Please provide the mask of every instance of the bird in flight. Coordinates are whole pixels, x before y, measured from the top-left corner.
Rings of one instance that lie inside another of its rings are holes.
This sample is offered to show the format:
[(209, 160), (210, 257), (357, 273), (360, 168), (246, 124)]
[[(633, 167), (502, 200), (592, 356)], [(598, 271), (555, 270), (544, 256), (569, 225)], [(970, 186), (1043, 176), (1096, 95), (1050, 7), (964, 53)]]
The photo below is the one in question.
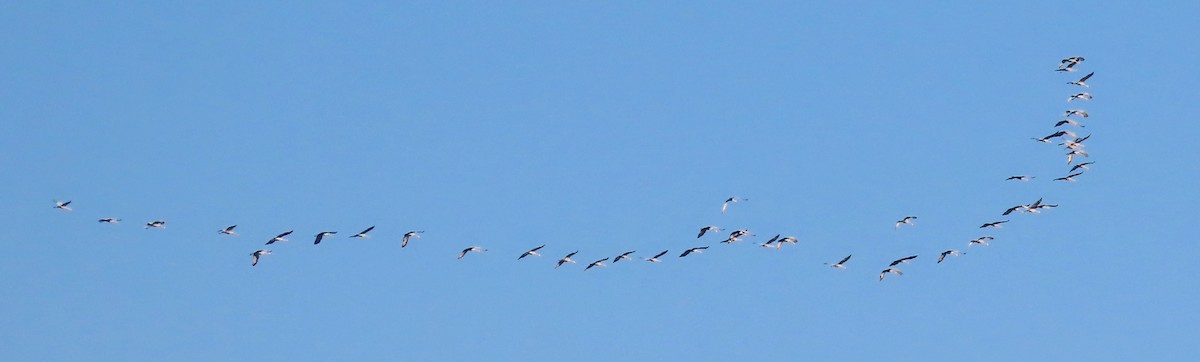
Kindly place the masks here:
[(669, 250), (665, 250), (657, 254), (652, 257), (647, 258), (643, 258), (647, 261), (657, 263), (662, 261), (658, 259), (669, 252)]
[(826, 265), (830, 265), (831, 267), (840, 269), (844, 269), (846, 268), (844, 264), (852, 257), (852, 254), (845, 257), (839, 261), (833, 264), (825, 263)]
[(615, 257), (612, 262), (614, 263), (618, 262), (623, 259), (632, 259), (629, 255), (635, 252), (636, 251), (627, 251)]
[(1073, 67), (1078, 63), (1065, 63), (1067, 64), (1059, 65), (1061, 66), (1054, 71), (1067, 72), (1072, 72), (1076, 70)]
[(1079, 169), (1089, 170), (1088, 164), (1089, 166), (1095, 162), (1085, 162), (1083, 163), (1077, 164), (1071, 168), (1068, 172), (1073, 172)]
[(679, 257), (684, 257), (690, 254), (695, 253), (702, 253), (703, 249), (708, 249), (708, 246), (703, 246), (701, 247), (695, 247), (687, 249), (682, 253), (681, 253)]
[(987, 246), (989, 245), (988, 241), (994, 239), (994, 237), (988, 236), (984, 236), (969, 241), (968, 247), (969, 247), (976, 244)]
[(365, 238), (370, 237), (366, 234), (371, 231), (376, 227), (374, 226), (370, 226), (362, 231), (351, 236), (351, 238)]
[(777, 248), (780, 246), (778, 245), (773, 245), (780, 237), (782, 235), (778, 234), (773, 237), (765, 242), (758, 244), (759, 246), (764, 247), (771, 247), (773, 246)]
[(68, 206), (73, 202), (71, 201), (66, 201), (64, 202), (55, 200), (53, 208), (55, 208), (67, 211), (72, 211), (72, 208)]
[(1090, 157), (1090, 156), (1086, 151), (1079, 149), (1072, 149), (1071, 151), (1066, 154), (1066, 163), (1069, 164), (1071, 163), (1075, 155), (1081, 155), (1085, 157)]
[(239, 235), (233, 230), (238, 226), (236, 225), (233, 225), (226, 227), (223, 229), (218, 231), (218, 233), (228, 235), (235, 236)]
[(1084, 57), (1080, 56), (1074, 56), (1062, 59), (1059, 66), (1061, 68), (1065, 67), (1072, 66), (1080, 62), (1084, 61)]
[(729, 237), (725, 240), (720, 243), (730, 243), (738, 241), (742, 237), (747, 235), (752, 236), (747, 229), (738, 229), (730, 233)]
[(1066, 181), (1073, 182), (1077, 181), (1073, 178), (1082, 174), (1082, 172), (1071, 174), (1070, 175), (1063, 177), (1053, 179), (1056, 181), (1061, 180)]
[(1040, 138), (1031, 138), (1034, 140), (1045, 143), (1049, 142), (1049, 140), (1054, 138), (1063, 136), (1068, 135), (1072, 137), (1076, 137), (1076, 135), (1073, 131), (1067, 130), (1059, 130), (1047, 136)]
[(425, 231), (409, 231), (404, 234), (402, 238), (402, 244), (401, 246), (402, 248), (406, 246), (410, 238), (414, 237), (416, 238), (420, 238), (420, 234), (421, 234)]
[(606, 265), (602, 263), (610, 258), (606, 257), (601, 259), (600, 259), (588, 264), (585, 268), (585, 271), (595, 266), (606, 267)]
[(1068, 101), (1077, 100), (1075, 99), (1084, 100), (1089, 100), (1093, 99), (1093, 96), (1089, 93), (1085, 92), (1082, 92), (1072, 95), (1068, 98)]
[(879, 275), (879, 280), (882, 281), (887, 273), (891, 273), (899, 275), (903, 275), (903, 274), (900, 270), (892, 268), (889, 268), (882, 270)]
[(979, 228), (989, 228), (987, 227), (1000, 228), (1001, 224), (1009, 222), (1011, 220), (1001, 220), (1003, 221), (998, 221), (990, 222), (982, 224)]
[(723, 204), (721, 209), (722, 213), (726, 212), (727, 209), (731, 203), (734, 203), (742, 201), (746, 201), (749, 199), (747, 198), (741, 198), (734, 196), (735, 197), (730, 197), (725, 200)]
[(1021, 204), (1023, 205), (1017, 205), (1009, 208), (1001, 215), (1008, 215), (1015, 211), (1019, 209), (1026, 212), (1027, 212), (1031, 211), (1028, 205)]
[(519, 256), (518, 260), (530, 255), (534, 256), (538, 256), (542, 255), (536, 252), (546, 246), (545, 244), (542, 245), (538, 246), (526, 251)]
[(270, 250), (263, 249), (259, 249), (252, 253), (252, 266), (256, 266), (259, 260), (260, 256), (265, 255), (271, 254)]
[(1027, 181), (1033, 178), (1035, 178), (1034, 176), (1020, 175), (1015, 175), (1007, 178), (1006, 181), (1008, 180), (1012, 180)]
[(1055, 125), (1055, 127), (1058, 127), (1067, 124), (1080, 127), (1087, 127), (1076, 121), (1072, 119), (1062, 119), (1064, 120), (1058, 121)]
[(165, 228), (165, 224), (166, 222), (162, 220), (153, 220), (155, 221), (151, 221), (146, 224), (145, 229), (156, 228)]
[(722, 230), (720, 227), (719, 227), (711, 225), (707, 226), (701, 227), (697, 236), (697, 238), (699, 238), (706, 234), (705, 233), (710, 231), (714, 232), (718, 232)]
[(919, 217), (913, 216), (905, 216), (900, 220), (895, 223), (895, 228), (898, 229), (902, 224), (914, 225), (912, 221), (913, 220), (917, 219)]
[(1094, 75), (1094, 72), (1092, 72), (1075, 81), (1066, 83), (1069, 84), (1076, 85), (1078, 86), (1089, 87), (1085, 82)]
[(1087, 118), (1088, 117), (1088, 113), (1084, 110), (1080, 109), (1069, 109), (1064, 112), (1064, 117), (1068, 117), (1072, 115), (1078, 115), (1082, 117)]
[(911, 256), (905, 257), (892, 261), (889, 265), (889, 267), (895, 266), (899, 264), (906, 263), (907, 263), (911, 260), (917, 258), (917, 255), (913, 255)]
[(488, 250), (478, 246), (471, 246), (466, 248), (461, 251), (457, 258), (461, 259), (469, 252), (483, 252)]
[(122, 220), (118, 218), (102, 218), (97, 221), (100, 223), (118, 223)]
[(565, 263), (569, 262), (573, 263), (577, 262), (571, 258), (575, 255), (580, 251), (575, 251), (570, 253), (558, 260), (556, 265), (555, 267), (556, 269)]
[(270, 245), (276, 242), (288, 241), (285, 237), (293, 233), (293, 229), (285, 232), (281, 233), (274, 237), (268, 240), (268, 242), (264, 245)]
[(966, 254), (953, 249), (948, 249), (948, 250), (941, 252), (937, 261), (937, 263), (941, 263), (945, 258), (945, 257), (949, 255), (958, 256), (964, 254)]
[(324, 238), (328, 236), (331, 236), (338, 233), (335, 231), (322, 231), (324, 232), (320, 232), (315, 235), (315, 239), (313, 244), (316, 245), (320, 243), (323, 239)]

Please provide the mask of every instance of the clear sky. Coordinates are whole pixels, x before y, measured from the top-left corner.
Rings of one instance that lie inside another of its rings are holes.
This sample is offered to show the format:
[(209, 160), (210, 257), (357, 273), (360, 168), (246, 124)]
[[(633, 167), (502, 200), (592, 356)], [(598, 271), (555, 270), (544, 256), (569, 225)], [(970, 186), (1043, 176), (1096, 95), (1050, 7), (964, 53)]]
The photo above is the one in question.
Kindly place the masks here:
[[(1200, 249), (1189, 231), (1195, 221), (1200, 56), (1197, 2), (1005, 2), (987, 5), (946, 2), (491, 2), (71, 2), (0, 2), (0, 227), (0, 359), (7, 360), (938, 360), (1179, 360), (1197, 357), (1200, 317), (1193, 265)], [(1061, 147), (1029, 140), (1051, 133), (1066, 108), (1086, 108), (1087, 160), (1097, 162), (1075, 183), (1050, 180), (1067, 174)], [(671, 249), (659, 265), (637, 259), (583, 272), (585, 263), (629, 250), (642, 257)], [(721, 235), (694, 237), (700, 226), (750, 229), (756, 235), (733, 245), (719, 244)], [(999, 215), (1004, 209), (1042, 197), (1061, 206), (1038, 214)], [(295, 232), (253, 268), (249, 254), (286, 229)], [(1092, 70), (1091, 101), (1065, 101), (1081, 87), (1064, 84)], [(754, 246), (774, 234), (795, 235), (800, 243), (777, 250)], [(920, 255), (882, 282), (876, 276), (892, 259)], [(1062, 57), (1086, 56), (1070, 75), (1053, 71)], [(577, 249), (579, 263), (553, 269), (555, 259)], [(968, 253), (936, 265), (936, 254), (949, 247)], [(407, 230), (427, 231), (401, 250), (399, 237)], [(314, 247), (310, 237), (323, 229), (340, 233)], [(544, 256), (515, 260), (523, 250), (542, 244)], [(993, 235), (991, 246), (966, 248), (968, 239)], [(721, 201), (734, 195), (750, 198), (720, 213)], [(489, 249), (456, 260), (458, 251), (472, 244)], [(372, 224), (378, 226), (367, 240), (346, 237)], [(707, 252), (679, 259), (679, 251), (708, 244)], [(846, 271), (823, 266), (852, 253)], [(920, 218), (898, 231), (892, 224), (906, 214)], [(1006, 219), (1003, 229), (980, 230), (979, 223)], [(71, 212), (51, 208), (55, 200), (73, 200)], [(167, 220), (167, 229), (145, 230), (144, 222)], [(1036, 175), (1029, 183), (1003, 180), (1014, 174)], [(238, 238), (215, 232), (237, 223)], [(120, 224), (98, 224), (100, 217), (122, 217)]]

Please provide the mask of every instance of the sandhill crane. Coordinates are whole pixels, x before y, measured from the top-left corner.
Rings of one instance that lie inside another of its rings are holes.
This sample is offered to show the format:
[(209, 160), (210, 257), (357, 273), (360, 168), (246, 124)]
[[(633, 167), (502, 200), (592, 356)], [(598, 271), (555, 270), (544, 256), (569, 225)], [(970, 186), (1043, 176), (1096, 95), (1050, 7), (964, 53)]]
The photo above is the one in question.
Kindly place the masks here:
[(162, 220), (152, 220), (154, 221), (147, 222), (144, 228), (144, 229), (157, 228), (161, 229), (166, 227), (165, 226), (166, 222)]
[(1065, 111), (1064, 112), (1064, 117), (1068, 117), (1072, 115), (1077, 115), (1086, 118), (1088, 117), (1088, 113), (1084, 110), (1080, 109), (1069, 109)]
[(831, 267), (840, 269), (844, 269), (846, 268), (844, 264), (852, 257), (852, 254), (845, 257), (839, 261), (833, 264), (825, 263), (826, 265), (830, 265)]
[(741, 198), (734, 196), (735, 197), (730, 197), (725, 200), (723, 204), (721, 209), (722, 213), (726, 212), (727, 209), (730, 204), (742, 201), (746, 201), (749, 199), (747, 198)]
[(231, 225), (224, 228), (218, 231), (219, 234), (223, 234), (228, 235), (235, 236), (239, 235), (233, 230), (237, 227), (236, 223), (235, 225)]
[(912, 221), (918, 218), (917, 216), (905, 216), (900, 220), (895, 223), (895, 228), (897, 229), (903, 224), (914, 225)]
[(628, 256), (636, 251), (627, 251), (615, 257), (612, 262), (615, 264), (617, 262), (624, 259), (630, 259), (632, 258)]
[(539, 246), (538, 246), (528, 250), (521, 254), (518, 258), (518, 260), (523, 258), (527, 256), (542, 256), (537, 251), (545, 247), (546, 245), (544, 244)]
[(1033, 178), (1035, 178), (1034, 176), (1020, 175), (1016, 175), (1006, 178), (1006, 182), (1008, 180), (1012, 180), (1027, 181)]
[(369, 227), (351, 236), (350, 238), (366, 238), (370, 237), (366, 234), (371, 231), (376, 227), (372, 225), (372, 226)]
[(252, 258), (252, 266), (256, 266), (261, 256), (271, 254), (271, 250), (262, 249), (258, 249), (260, 250), (257, 250), (251, 254)]
[(65, 201), (65, 202), (54, 200), (54, 204), (53, 208), (55, 208), (67, 211), (71, 211), (73, 210), (69, 205), (73, 202), (71, 201)]
[(402, 244), (401, 246), (402, 248), (406, 246), (410, 238), (414, 237), (416, 238), (420, 238), (420, 234), (421, 234), (425, 231), (409, 231), (404, 234), (402, 238)]
[(697, 238), (699, 238), (706, 234), (705, 233), (710, 231), (714, 232), (718, 232), (722, 230), (720, 227), (710, 225), (708, 226), (701, 227), (697, 236)]
[(1091, 77), (1095, 74), (1092, 72), (1077, 80), (1078, 81), (1068, 82), (1067, 84), (1077, 85), (1078, 86), (1089, 87), (1085, 82)]
[(602, 267), (606, 267), (606, 265), (602, 263), (610, 258), (606, 257), (601, 259), (600, 259), (588, 264), (585, 268), (585, 271), (592, 268), (593, 267), (598, 266)]
[(957, 256), (965, 254), (961, 252), (954, 249), (948, 249), (948, 250), (941, 252), (938, 258), (937, 263), (941, 263), (945, 258), (946, 256), (950, 255)]
[(285, 232), (281, 233), (274, 237), (268, 240), (268, 242), (264, 245), (270, 245), (276, 242), (278, 242), (287, 241), (286, 236), (292, 234), (294, 230), (290, 230)]
[(652, 257), (647, 258), (643, 258), (647, 261), (657, 263), (662, 261), (658, 259), (669, 252), (669, 250), (665, 250), (657, 254)]
[(556, 265), (555, 267), (556, 269), (565, 263), (569, 262), (573, 263), (577, 262), (571, 258), (575, 255), (580, 251), (575, 251), (570, 253), (558, 260)]
[(704, 246), (700, 247), (695, 247), (687, 249), (682, 253), (681, 253), (679, 257), (684, 257), (690, 255), (688, 254), (697, 253), (702, 253), (703, 249), (708, 249), (708, 246)]
[(1078, 99), (1081, 100), (1089, 100), (1093, 99), (1093, 96), (1089, 93), (1085, 92), (1081, 92), (1070, 96), (1069, 95), (1068, 102), (1071, 101)]
[(330, 236), (337, 234), (337, 232), (335, 231), (323, 231), (316, 234), (315, 235), (315, 239), (313, 244), (316, 245), (320, 243), (325, 237)]
[(122, 220), (118, 218), (113, 218), (109, 217), (111, 218), (104, 218), (98, 219), (99, 224), (100, 223), (118, 223)]
[(1000, 228), (1001, 224), (1009, 222), (1011, 220), (1004, 220), (1000, 221), (988, 222), (983, 224), (978, 228), (986, 228), (990, 227), (995, 228)]
[(483, 252), (488, 250), (478, 246), (471, 246), (466, 248), (461, 251), (457, 258), (461, 259), (469, 252)]
[(892, 268), (889, 268), (882, 270), (879, 275), (879, 280), (882, 281), (887, 273), (891, 273), (899, 275), (903, 275), (903, 274), (900, 270)]
[(911, 256), (905, 257), (892, 261), (889, 265), (889, 267), (895, 266), (899, 264), (906, 263), (907, 263), (911, 260), (917, 258), (917, 255), (913, 255)]

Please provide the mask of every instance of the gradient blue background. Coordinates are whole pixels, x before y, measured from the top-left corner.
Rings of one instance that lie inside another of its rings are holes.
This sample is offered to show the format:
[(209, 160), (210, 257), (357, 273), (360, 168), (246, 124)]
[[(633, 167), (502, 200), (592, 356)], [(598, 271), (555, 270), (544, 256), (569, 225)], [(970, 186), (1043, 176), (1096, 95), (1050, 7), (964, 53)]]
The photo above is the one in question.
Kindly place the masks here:
[[(45, 2), (0, 2), (0, 227), (0, 359), (9, 360), (931, 360), (1179, 360), (1197, 357), (1200, 317), (1193, 266), (1200, 248), (1190, 233), (1196, 217), (1198, 62), (1196, 2), (1008, 2), (986, 5), (945, 2), (712, 3), (416, 2), (386, 5), (369, 2)], [(1028, 140), (1051, 133), (1063, 109), (1085, 107), (1091, 170), (1071, 184), (1049, 181), (1066, 173), (1060, 148)], [(1038, 215), (1014, 215), (1002, 230), (977, 230), (1007, 207), (1042, 197), (1061, 206)], [(749, 229), (759, 235), (735, 246), (693, 236), (707, 224)], [(582, 272), (582, 264), (630, 249), (643, 256), (672, 249), (661, 265), (637, 260)], [(254, 268), (247, 255), (279, 231), (297, 231)], [(1066, 103), (1071, 81), (1090, 70), (1094, 101)], [(913, 253), (921, 257), (881, 283), (875, 276), (890, 260)], [(752, 245), (776, 233), (798, 236), (800, 244), (773, 251)], [(1060, 57), (1086, 56), (1073, 74), (1053, 73)], [(554, 270), (554, 259), (578, 249), (580, 264)], [(934, 265), (936, 253), (952, 246), (969, 254)], [(722, 215), (719, 203), (732, 194), (751, 198)], [(544, 257), (515, 261), (521, 251), (545, 242)], [(966, 249), (967, 239), (995, 234), (991, 247)], [(401, 250), (399, 236), (414, 228), (428, 232)], [(697, 245), (713, 245), (709, 252), (680, 259), (676, 253)], [(314, 247), (310, 236), (324, 229), (342, 233)], [(470, 244), (491, 249), (456, 261), (455, 254)], [(368, 225), (379, 225), (369, 240), (344, 238)], [(894, 230), (895, 219), (918, 214), (915, 227)], [(823, 266), (853, 252), (847, 271)], [(53, 199), (74, 200), (72, 213), (51, 208)], [(1039, 176), (1028, 183), (1002, 181), (1013, 173)], [(215, 233), (229, 224), (240, 224), (236, 239)], [(169, 222), (165, 230), (143, 230), (151, 218)], [(126, 221), (112, 226), (94, 221), (110, 215)]]

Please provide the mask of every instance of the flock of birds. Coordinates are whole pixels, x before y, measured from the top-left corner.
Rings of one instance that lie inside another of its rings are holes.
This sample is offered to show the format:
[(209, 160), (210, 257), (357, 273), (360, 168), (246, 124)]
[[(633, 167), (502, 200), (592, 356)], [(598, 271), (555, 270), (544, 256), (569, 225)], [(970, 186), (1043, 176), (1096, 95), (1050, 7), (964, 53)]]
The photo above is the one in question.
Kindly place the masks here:
[[(1066, 175), (1052, 180), (1073, 182), (1094, 162), (1084, 162), (1073, 164), (1077, 156), (1090, 157), (1082, 145), (1091, 135), (1079, 137), (1073, 130), (1060, 129), (1047, 136), (1033, 139), (1043, 143), (1049, 143), (1058, 138), (1066, 151), (1066, 164), (1071, 166)], [(1016, 205), (1006, 209), (1001, 215), (1005, 217), (1015, 212), (1038, 214), (1042, 209), (1053, 208), (1058, 204), (1045, 203), (1042, 197), (1030, 203)], [(1086, 127), (1078, 120), (1069, 117), (1088, 118), (1089, 114), (1084, 109), (1068, 109), (1063, 113), (1064, 118), (1053, 125), (1056, 129), (1065, 125), (1082, 128)], [(909, 255), (892, 260), (877, 276), (882, 282), (888, 274), (904, 275), (898, 267), (917, 259), (919, 255)], [(623, 251), (614, 257), (606, 257), (592, 261), (584, 267), (585, 271), (597, 267), (605, 267), (607, 262), (616, 263), (622, 260), (630, 260), (636, 251)], [(762, 247), (782, 248), (784, 244), (799, 244), (797, 237), (778, 234), (763, 242), (756, 244)], [(1056, 71), (1067, 73), (1077, 71), (1076, 67), (1085, 60), (1082, 56), (1072, 56), (1061, 60)], [(731, 244), (755, 235), (745, 228), (731, 231), (720, 244)], [(699, 229), (696, 239), (724, 231), (721, 227), (707, 224)], [(914, 226), (918, 216), (908, 215), (895, 222), (895, 230)], [(267, 239), (264, 245), (286, 242), (294, 230), (287, 230)], [(424, 230), (413, 230), (404, 233), (401, 239), (401, 248), (406, 247), (411, 239), (420, 238)], [(256, 266), (264, 256), (272, 254), (270, 249), (257, 249), (251, 253), (251, 265)], [(457, 258), (462, 259), (471, 253), (481, 253), (489, 250), (474, 244), (463, 249), (458, 254)], [(542, 256), (539, 252), (547, 245), (543, 244), (527, 250), (517, 256), (517, 261), (532, 256)], [(951, 248), (939, 253), (935, 263), (941, 264), (948, 256), (965, 255), (962, 251)], [(568, 263), (576, 263), (575, 256), (580, 252), (576, 250), (558, 259), (554, 268), (558, 268)], [(327, 238), (336, 236), (338, 231), (321, 231), (313, 236), (313, 244), (317, 245)], [(725, 199), (721, 206), (721, 212), (725, 213), (732, 205), (749, 199), (735, 196)], [(836, 262), (824, 264), (836, 269), (845, 269), (854, 254), (849, 254)], [(700, 253), (711, 246), (704, 245), (687, 248), (680, 253), (678, 258)], [(968, 241), (967, 248), (976, 245), (987, 246), (994, 236), (982, 236)], [(1093, 97), (1089, 92), (1079, 92), (1069, 96), (1067, 101), (1090, 101)], [(1006, 219), (984, 222), (979, 229), (998, 228), (1012, 220)], [(166, 229), (166, 220), (150, 220), (145, 225), (145, 229)], [(669, 253), (669, 249), (641, 259), (657, 264)], [(216, 231), (219, 235), (239, 236), (236, 231), (237, 225), (230, 225)], [(1088, 88), (1087, 81), (1093, 76), (1093, 72), (1067, 84)], [(65, 211), (72, 211), (72, 201), (55, 201), (53, 207)], [(376, 228), (372, 225), (348, 238), (368, 238), (371, 231)], [(1012, 175), (1006, 181), (1028, 181), (1036, 177), (1029, 175)], [(111, 217), (97, 219), (101, 223), (118, 224), (122, 219)]]

